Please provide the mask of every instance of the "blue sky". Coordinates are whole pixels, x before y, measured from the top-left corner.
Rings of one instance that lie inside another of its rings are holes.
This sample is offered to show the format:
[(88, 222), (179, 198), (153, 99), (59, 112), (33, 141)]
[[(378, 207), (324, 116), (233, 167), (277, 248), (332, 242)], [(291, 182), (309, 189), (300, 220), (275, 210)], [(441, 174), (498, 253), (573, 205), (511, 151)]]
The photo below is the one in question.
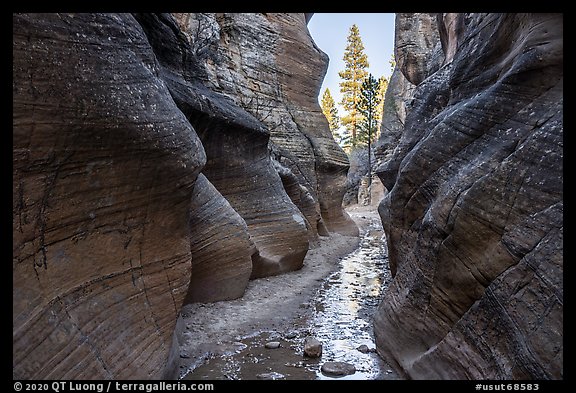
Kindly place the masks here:
[[(339, 84), (340, 80), (338, 72), (344, 69), (343, 55), (347, 42), (350, 27), (354, 24), (358, 26), (368, 59), (370, 72), (377, 78), (383, 75), (389, 78), (391, 74), (389, 61), (393, 52), (394, 40), (394, 26), (395, 14), (391, 13), (315, 13), (308, 24), (308, 28), (317, 46), (329, 56), (330, 60), (329, 67), (320, 92), (321, 95), (327, 86), (338, 105), (341, 99)], [(343, 111), (339, 107), (339, 113), (343, 116)]]

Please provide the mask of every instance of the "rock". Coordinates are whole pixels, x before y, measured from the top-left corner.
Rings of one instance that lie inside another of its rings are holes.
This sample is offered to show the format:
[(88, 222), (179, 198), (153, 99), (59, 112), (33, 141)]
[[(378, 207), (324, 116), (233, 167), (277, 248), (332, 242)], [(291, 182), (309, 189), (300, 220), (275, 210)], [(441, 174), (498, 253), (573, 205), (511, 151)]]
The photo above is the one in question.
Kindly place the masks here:
[(267, 339), (270, 341), (279, 341), (282, 337), (282, 336), (279, 332), (275, 331), (273, 331), (268, 335)]
[(285, 377), (283, 374), (275, 372), (270, 372), (266, 373), (262, 373), (257, 375), (256, 378), (260, 380), (274, 380), (285, 379)]
[[(383, 106), (383, 117), (379, 137), (374, 148), (375, 165), (374, 163), (375, 172), (382, 172), (380, 166), (384, 163), (390, 160), (393, 153), (401, 138), (407, 113), (408, 113), (413, 96), (415, 86), (407, 80), (398, 66), (396, 66), (390, 78), (389, 84), (385, 94), (385, 98)], [(381, 181), (386, 188), (390, 189), (394, 183), (384, 181), (388, 179), (386, 178)]]
[(241, 296), (249, 279), (299, 269), (314, 237), (332, 231), (356, 236), (359, 231), (341, 207), (348, 160), (334, 141), (316, 99), (329, 60), (310, 39), (304, 14), (13, 14), (13, 379), (91, 378), (120, 379), (176, 378), (179, 368), (178, 336), (187, 325), (176, 321), (183, 303), (229, 299)]
[(395, 58), (397, 65), (402, 71), (404, 75), (412, 84), (417, 85), (439, 69), (444, 60), (444, 53), (442, 49), (440, 34), (437, 24), (438, 16), (436, 13), (397, 13), (395, 23)]
[(124, 379), (175, 378), (178, 372), (178, 351), (173, 340), (174, 327), (190, 280), (191, 258), (188, 216), (191, 198), (197, 176), (205, 162), (205, 152), (193, 128), (175, 104), (164, 81), (160, 79), (154, 52), (138, 22), (129, 14), (13, 14), (13, 313), (13, 379)]
[(265, 348), (270, 349), (276, 349), (280, 347), (281, 345), (281, 343), (277, 341), (270, 341), (272, 342), (268, 342), (265, 344)]
[[(296, 13), (241, 14), (233, 13), (201, 14), (203, 30), (217, 32), (207, 51), (212, 53), (211, 61), (204, 63), (211, 89), (224, 94), (264, 124), (270, 134), (270, 146), (274, 160), (278, 163), (276, 167), (289, 196), (300, 209), (313, 233), (325, 234), (329, 231), (358, 236), (358, 229), (340, 205), (345, 191), (346, 173), (349, 165), (347, 156), (334, 140), (319, 106), (317, 98), (328, 63), (328, 58), (313, 42), (307, 29), (304, 15)], [(197, 24), (193, 23), (187, 31), (195, 32)]]
[(304, 342), (304, 356), (307, 357), (313, 358), (317, 358), (321, 357), (322, 353), (322, 346), (321, 342), (316, 339), (312, 337), (307, 337)]
[(362, 206), (367, 206), (371, 204), (370, 191), (368, 183), (369, 181), (369, 177), (365, 176), (363, 176), (360, 181), (358, 195), (358, 203)]
[(332, 361), (326, 362), (321, 366), (321, 372), (329, 376), (342, 376), (351, 375), (355, 373), (356, 369), (354, 365), (349, 363), (336, 361)]
[[(416, 379), (563, 379), (563, 373), (563, 85), (563, 20), (561, 14), (461, 14), (438, 17), (447, 63), (429, 75), (430, 67), (420, 61), (419, 50), (399, 67), (407, 78), (417, 84), (412, 105), (406, 116), (402, 137), (388, 160), (379, 167), (378, 174), (389, 191), (379, 208), (387, 238), (390, 266), (394, 278), (374, 318), (374, 330), (378, 351), (388, 363), (399, 365), (407, 376)], [(398, 33), (396, 46), (404, 39)]]
[[(264, 124), (206, 79), (210, 77), (207, 62), (209, 55), (228, 51), (237, 46), (232, 40), (249, 40), (248, 36), (228, 37), (230, 47), (220, 47), (215, 34), (214, 44), (205, 56), (194, 56), (196, 43), (187, 41), (187, 35), (177, 34), (179, 27), (171, 15), (139, 14), (138, 19), (148, 35), (150, 43), (157, 53), (161, 74), (165, 80), (175, 102), (196, 130), (202, 142), (207, 158), (203, 173), (247, 224), (248, 232), (256, 248), (252, 258), (251, 278), (265, 277), (301, 268), (309, 246), (307, 228), (301, 213), (286, 193), (270, 158), (268, 148), (271, 133)], [(202, 17), (202, 28), (215, 32), (220, 29), (213, 24), (225, 23), (214, 16)], [(234, 14), (240, 18), (229, 21), (238, 24), (238, 28), (224, 31), (243, 31), (241, 25), (249, 22), (254, 14)], [(243, 46), (242, 51), (255, 51), (254, 56), (265, 55), (258, 52), (267, 38), (261, 35), (261, 42)], [(241, 65), (235, 63), (226, 71), (222, 70), (222, 77)], [(249, 31), (244, 31), (247, 36), (256, 25), (252, 25)]]
[(287, 339), (293, 339), (297, 337), (298, 336), (298, 332), (294, 331), (292, 331), (287, 333), (286, 333), (284, 337)]
[(359, 352), (367, 354), (365, 353), (367, 353), (371, 352), (368, 346), (364, 344), (356, 348)]
[(192, 274), (184, 304), (195, 302), (211, 302), (234, 299), (242, 296), (247, 285), (252, 271), (252, 255), (257, 251), (251, 240), (246, 223), (227, 201), (206, 178), (203, 174), (199, 174), (192, 196), (189, 219), (190, 227)]

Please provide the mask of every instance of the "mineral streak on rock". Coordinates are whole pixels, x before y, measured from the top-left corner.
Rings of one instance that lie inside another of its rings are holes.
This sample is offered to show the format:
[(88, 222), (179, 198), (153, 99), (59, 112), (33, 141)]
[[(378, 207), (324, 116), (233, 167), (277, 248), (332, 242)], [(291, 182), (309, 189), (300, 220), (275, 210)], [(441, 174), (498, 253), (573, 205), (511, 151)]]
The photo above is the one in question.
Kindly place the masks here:
[(167, 365), (173, 330), (190, 278), (190, 239), (187, 219), (194, 182), (205, 161), (205, 152), (192, 127), (174, 103), (165, 85), (159, 78), (154, 54), (139, 24), (129, 14), (13, 14), (13, 314), (13, 377), (17, 379), (147, 379), (173, 376), (171, 364)]
[[(442, 67), (430, 73), (427, 51), (432, 45), (415, 44), (397, 61), (404, 76), (417, 85), (401, 138), (390, 159), (381, 165), (378, 173), (389, 192), (379, 207), (387, 237), (391, 264), (395, 277), (375, 317), (375, 330), (378, 352), (410, 378), (479, 379), (559, 379), (563, 377), (563, 254), (563, 121), (563, 22), (561, 14), (459, 14), (439, 17), (442, 45), (447, 55)], [(402, 42), (406, 24), (420, 16), (413, 15), (397, 24), (396, 46)], [(411, 42), (422, 42), (426, 39), (411, 38)]]

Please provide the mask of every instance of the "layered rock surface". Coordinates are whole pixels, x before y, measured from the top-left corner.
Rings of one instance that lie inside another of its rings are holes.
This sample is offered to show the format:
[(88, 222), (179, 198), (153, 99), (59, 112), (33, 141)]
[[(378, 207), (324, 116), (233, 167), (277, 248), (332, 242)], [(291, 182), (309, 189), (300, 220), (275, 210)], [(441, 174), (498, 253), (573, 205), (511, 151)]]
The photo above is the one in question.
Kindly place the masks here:
[[(304, 214), (312, 235), (325, 234), (326, 230), (349, 235), (357, 235), (359, 230), (341, 207), (341, 203), (345, 190), (346, 173), (349, 165), (347, 156), (333, 139), (326, 120), (321, 111), (317, 98), (328, 63), (328, 57), (316, 47), (308, 32), (304, 14), (194, 14), (189, 20), (178, 15), (179, 22), (193, 42), (204, 42), (208, 84), (211, 89), (227, 96), (263, 123), (270, 132), (270, 148), (276, 161), (293, 174), (302, 192), (314, 198), (314, 208), (310, 206), (308, 198), (302, 199), (297, 194), (293, 200)], [(209, 37), (203, 41), (194, 36)]]
[(376, 161), (375, 167), (377, 173), (379, 171), (378, 167), (391, 159), (393, 153), (399, 142), (402, 135), (407, 114), (411, 105), (415, 85), (408, 81), (399, 68), (395, 67), (391, 76), (390, 80), (385, 96), (380, 134), (374, 148), (374, 154)]
[(242, 296), (252, 272), (252, 256), (256, 253), (256, 249), (250, 237), (246, 223), (208, 180), (201, 173), (197, 179), (192, 197), (192, 202), (189, 219), (190, 225), (192, 272), (187, 295), (184, 301), (186, 303), (234, 299)]
[(190, 281), (190, 235), (187, 218), (195, 179), (205, 161), (205, 154), (199, 139), (159, 78), (154, 54), (139, 24), (129, 15), (85, 14), (14, 14), (13, 33), (13, 211), (13, 377), (19, 379), (55, 379), (154, 378), (174, 376), (167, 362), (175, 322)]
[[(212, 14), (78, 14), (14, 14), (13, 47), (14, 147), (13, 374), (15, 378), (168, 378), (176, 376), (173, 331), (183, 301), (212, 301), (240, 297), (249, 279), (300, 268), (312, 238), (329, 230), (357, 234), (340, 207), (347, 166), (346, 158), (333, 141), (316, 99), (327, 60), (308, 36), (304, 14)], [(330, 191), (319, 192), (320, 187), (331, 187)], [(252, 88), (253, 84), (272, 87)], [(262, 103), (271, 106), (262, 111)]]
[[(563, 377), (563, 162), (563, 84), (563, 15), (536, 14), (459, 14), (438, 16), (440, 36), (446, 56), (446, 64), (430, 74), (413, 71), (432, 69), (420, 61), (423, 56), (419, 50), (412, 56), (409, 48), (398, 63), (405, 77), (417, 85), (401, 138), (390, 159), (381, 166), (378, 174), (389, 191), (379, 208), (387, 236), (390, 261), (395, 277), (374, 319), (378, 352), (411, 378), (478, 379), (557, 379)], [(404, 23), (397, 23), (396, 45), (402, 41)]]

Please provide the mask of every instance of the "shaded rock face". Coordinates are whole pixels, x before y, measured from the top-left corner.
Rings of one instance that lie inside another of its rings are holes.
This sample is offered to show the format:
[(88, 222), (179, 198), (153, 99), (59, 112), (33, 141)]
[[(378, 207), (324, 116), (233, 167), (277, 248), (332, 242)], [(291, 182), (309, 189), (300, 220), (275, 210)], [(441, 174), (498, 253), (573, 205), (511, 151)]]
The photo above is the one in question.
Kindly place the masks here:
[(257, 251), (251, 240), (246, 223), (206, 178), (202, 173), (197, 179), (192, 197), (192, 202), (189, 219), (190, 225), (192, 272), (188, 293), (184, 301), (186, 303), (234, 299), (242, 296), (247, 285), (252, 271), (252, 256)]
[(415, 86), (407, 80), (398, 67), (394, 68), (385, 96), (382, 120), (380, 134), (374, 148), (375, 164), (376, 172), (380, 171), (379, 166), (387, 162), (391, 159), (393, 153), (399, 142), (402, 135), (407, 114), (411, 105), (413, 95)]
[[(14, 250), (13, 269), (13, 378), (90, 379), (175, 378), (178, 353), (173, 334), (182, 302), (224, 300), (241, 296), (250, 277), (261, 277), (301, 268), (310, 241), (331, 231), (356, 233), (339, 206), (347, 167), (346, 158), (333, 141), (316, 99), (326, 60), (307, 34), (305, 15), (163, 14), (14, 14), (13, 34)], [(255, 83), (273, 85), (274, 93), (259, 95), (238, 88)], [(270, 120), (260, 107), (271, 96), (270, 112), (281, 117)], [(291, 125), (276, 130), (276, 121)], [(320, 187), (333, 187), (331, 192), (319, 192)], [(303, 52), (304, 58), (290, 59)]]
[[(562, 379), (563, 295), (563, 142), (562, 106), (563, 102), (563, 19), (559, 14), (464, 14), (439, 17), (448, 63), (418, 83), (401, 139), (391, 158), (380, 167), (379, 175), (389, 191), (379, 208), (387, 236), (391, 266), (395, 277), (375, 317), (375, 333), (378, 352), (411, 378), (480, 379)], [(408, 58), (399, 68), (410, 81), (414, 71), (427, 67)], [(454, 48), (451, 60), (447, 48)], [(396, 46), (403, 38), (396, 35)]]
[(172, 376), (168, 360), (174, 325), (190, 280), (190, 234), (187, 221), (191, 194), (197, 175), (205, 161), (205, 154), (199, 139), (159, 78), (154, 54), (139, 24), (129, 15), (91, 15), (26, 14), (13, 16), (13, 209), (13, 377), (19, 379), (50, 379), (155, 378)]
[[(203, 173), (245, 221), (257, 251), (253, 257), (252, 278), (268, 276), (301, 268), (309, 246), (306, 223), (302, 215), (286, 193), (281, 180), (270, 159), (268, 150), (269, 132), (261, 122), (240, 107), (228, 97), (207, 88), (210, 84), (207, 80), (202, 57), (193, 57), (195, 45), (182, 36), (175, 20), (169, 15), (157, 15), (145, 14), (137, 16), (147, 32), (151, 43), (158, 55), (162, 74), (177, 104), (197, 131), (206, 152), (207, 160)], [(199, 71), (190, 74), (190, 69)]]
[[(437, 24), (438, 16), (434, 13), (397, 13), (395, 21), (395, 58), (398, 66), (402, 71), (403, 75), (414, 85), (418, 85), (431, 74), (438, 70), (444, 59), (440, 37), (440, 33)], [(450, 27), (454, 27), (451, 23)]]
[(210, 88), (227, 96), (265, 125), (270, 132), (269, 146), (276, 161), (291, 172), (302, 191), (314, 199), (314, 209), (310, 205), (308, 199), (302, 200), (292, 192), (288, 193), (304, 215), (312, 236), (328, 231), (357, 236), (358, 230), (341, 206), (349, 163), (346, 155), (333, 139), (326, 120), (320, 109), (317, 98), (328, 63), (327, 56), (316, 47), (307, 30), (304, 14), (232, 14), (195, 14), (190, 21), (181, 20), (180, 24), (190, 32), (191, 37), (198, 35), (196, 31), (212, 32), (210, 44), (205, 43), (207, 55), (205, 67)]

